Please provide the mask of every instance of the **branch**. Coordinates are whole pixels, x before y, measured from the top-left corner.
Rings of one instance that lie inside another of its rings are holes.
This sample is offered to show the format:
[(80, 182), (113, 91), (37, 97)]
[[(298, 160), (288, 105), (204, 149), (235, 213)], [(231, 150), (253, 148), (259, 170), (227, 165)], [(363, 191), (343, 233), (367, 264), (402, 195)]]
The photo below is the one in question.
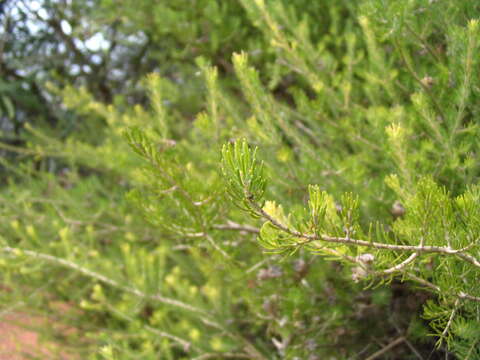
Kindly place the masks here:
[[(192, 343), (175, 335), (157, 329), (150, 326), (146, 324), (142, 324), (143, 328), (152, 333), (160, 337), (166, 338), (171, 340), (179, 344), (185, 352), (189, 352), (194, 347)], [(132, 317), (120, 311), (113, 306), (109, 304), (107, 304), (109, 310), (123, 319), (133, 323), (135, 322)]]
[(257, 211), (260, 216), (267, 220), (273, 225), (279, 229), (297, 238), (304, 239), (304, 241), (295, 242), (294, 246), (301, 246), (316, 241), (322, 241), (332, 243), (337, 243), (353, 245), (379, 249), (384, 249), (403, 252), (430, 253), (437, 253), (447, 255), (455, 255), (475, 266), (480, 268), (480, 261), (473, 256), (472, 255), (463, 253), (466, 249), (470, 248), (470, 246), (460, 249), (453, 249), (449, 247), (432, 246), (418, 245), (420, 246), (410, 245), (402, 245), (388, 244), (350, 238), (351, 237), (334, 237), (327, 235), (307, 234), (291, 229), (277, 221), (266, 212), (254, 201), (252, 196), (248, 194), (246, 197), (253, 209)]
[(403, 269), (409, 264), (415, 260), (418, 256), (418, 254), (419, 253), (415, 252), (409, 257), (401, 263), (388, 269), (379, 272), (379, 274), (390, 274), (396, 272), (397, 272)]
[(222, 230), (245, 231), (243, 232), (255, 233), (257, 234), (261, 231), (257, 228), (249, 225), (242, 225), (234, 222), (228, 219), (226, 224), (219, 224), (211, 226), (215, 229)]
[(401, 336), (390, 343), (380, 350), (376, 352), (367, 358), (366, 360), (372, 360), (376, 359), (380, 357), (388, 351), (394, 347), (400, 344), (405, 341), (405, 337), (403, 336)]
[(120, 283), (112, 279), (67, 260), (50, 255), (29, 250), (24, 250), (7, 246), (0, 249), (3, 252), (8, 253), (18, 257), (24, 255), (28, 257), (45, 261), (77, 271), (83, 275), (115, 288), (142, 298), (159, 302), (204, 316), (212, 316), (204, 310), (178, 300), (162, 296), (161, 294), (151, 295), (147, 294), (136, 288), (120, 284)]
[[(385, 275), (394, 273), (403, 270), (407, 265), (411, 263), (422, 253), (437, 253), (447, 255), (454, 255), (468, 262), (477, 267), (480, 267), (480, 262), (473, 256), (464, 252), (472, 247), (472, 244), (460, 249), (453, 249), (449, 247), (426, 246), (422, 243), (418, 246), (387, 244), (362, 240), (353, 239), (349, 237), (333, 237), (326, 235), (307, 234), (296, 231), (284, 225), (271, 216), (266, 212), (255, 202), (250, 194), (246, 194), (246, 197), (253, 209), (257, 211), (259, 215), (268, 221), (277, 228), (295, 237), (306, 240), (294, 244), (294, 246), (302, 246), (314, 241), (321, 241), (331, 243), (338, 243), (369, 247), (369, 248), (384, 249), (403, 252), (415, 252), (401, 263), (383, 271), (375, 272), (370, 271), (356, 258), (341, 254), (334, 249), (324, 248), (320, 250), (325, 250), (336, 256), (342, 257), (346, 260), (360, 265), (369, 273), (373, 275)], [(404, 273), (407, 277), (437, 292), (441, 291), (440, 287), (411, 273)], [(480, 302), (480, 297), (475, 296), (462, 292), (452, 295), (460, 299), (465, 299)]]
[(406, 273), (406, 276), (412, 280), (417, 282), (424, 286), (433, 290), (437, 292), (439, 292), (442, 290), (438, 286), (434, 284), (411, 273)]
[(210, 235), (206, 234), (205, 233), (205, 237), (210, 244), (211, 244), (213, 248), (219, 252), (222, 256), (228, 260), (232, 261), (232, 257), (228, 254), (219, 246), (218, 245)]
[(480, 302), (480, 297), (473, 296), (463, 292), (460, 292), (458, 296), (458, 297), (462, 299), (466, 299), (474, 301), (476, 301)]
[(206, 353), (204, 354), (199, 356), (192, 359), (193, 360), (198, 360), (217, 359), (251, 359), (251, 356), (247, 354), (227, 353)]

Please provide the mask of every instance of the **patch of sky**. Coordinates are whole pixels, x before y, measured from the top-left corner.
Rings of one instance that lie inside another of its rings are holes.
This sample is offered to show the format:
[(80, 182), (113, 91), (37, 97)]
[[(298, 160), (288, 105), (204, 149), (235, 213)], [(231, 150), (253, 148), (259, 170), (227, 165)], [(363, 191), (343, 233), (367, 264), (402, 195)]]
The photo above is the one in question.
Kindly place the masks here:
[(41, 5), (39, 1), (32, 0), (31, 2), (30, 0), (30, 9), (34, 11), (39, 11), (37, 10), (41, 9)]
[(44, 20), (48, 19), (49, 18), (48, 13), (44, 8), (40, 8), (37, 12), (37, 15)]
[(62, 20), (61, 23), (61, 27), (63, 32), (68, 35), (71, 35), (72, 31), (72, 27), (71, 26), (66, 20)]
[(83, 71), (88, 74), (89, 73), (91, 73), (92, 69), (89, 65), (83, 65), (82, 68)]
[(72, 64), (69, 69), (69, 73), (73, 76), (79, 75), (81, 70), (80, 66), (76, 64)]
[(85, 46), (88, 50), (93, 51), (97, 51), (104, 50), (108, 49), (109, 43), (101, 33), (97, 33), (91, 37), (87, 40), (85, 42)]
[(95, 54), (91, 56), (91, 60), (94, 64), (99, 65), (102, 61), (102, 57), (96, 54)]
[(124, 76), (124, 72), (122, 70), (116, 69), (112, 69), (110, 73), (111, 78), (117, 80), (119, 80), (123, 78)]

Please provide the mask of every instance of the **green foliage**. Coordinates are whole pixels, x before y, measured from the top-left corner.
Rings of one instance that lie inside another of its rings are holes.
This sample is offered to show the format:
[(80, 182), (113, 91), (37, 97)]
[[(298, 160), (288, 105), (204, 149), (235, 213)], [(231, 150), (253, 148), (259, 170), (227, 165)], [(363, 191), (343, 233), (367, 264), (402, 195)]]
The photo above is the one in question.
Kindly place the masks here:
[(224, 176), (228, 179), (228, 190), (230, 194), (240, 207), (255, 214), (255, 208), (251, 207), (253, 202), (261, 201), (266, 187), (266, 183), (263, 177), (263, 164), (259, 165), (256, 159), (256, 150), (251, 151), (245, 141), (238, 142), (233, 145), (227, 145), (222, 148), (222, 160)]
[[(168, 2), (128, 1), (99, 1), (95, 24), (115, 24), (119, 39), (129, 44), (133, 35), (146, 36), (144, 62), (135, 60), (140, 73), (125, 69), (123, 75), (133, 74), (130, 82), (110, 84), (115, 95), (110, 100), (97, 95), (97, 81), (79, 87), (67, 78), (51, 82), (48, 88), (78, 122), (60, 137), (57, 129), (26, 126), (23, 138), (27, 146), (1, 145), (5, 151), (18, 153), (14, 161), (0, 160), (9, 176), (1, 190), (0, 229), (2, 283), (8, 290), (1, 303), (7, 308), (21, 302), (22, 309), (38, 309), (44, 314), (55, 314), (54, 302), (63, 301), (79, 312), (64, 319), (82, 334), (65, 339), (85, 359), (220, 359), (224, 358), (273, 359), (363, 358), (382, 350), (381, 344), (397, 343), (384, 358), (404, 358), (448, 351), (463, 359), (480, 359), (478, 330), (480, 251), (478, 239), (480, 203), (478, 148), (478, 65), (480, 8), (467, 0), (387, 2), (379, 0), (305, 2), (246, 0), (231, 3), (212, 0)], [(45, 336), (55, 337), (53, 328)]]

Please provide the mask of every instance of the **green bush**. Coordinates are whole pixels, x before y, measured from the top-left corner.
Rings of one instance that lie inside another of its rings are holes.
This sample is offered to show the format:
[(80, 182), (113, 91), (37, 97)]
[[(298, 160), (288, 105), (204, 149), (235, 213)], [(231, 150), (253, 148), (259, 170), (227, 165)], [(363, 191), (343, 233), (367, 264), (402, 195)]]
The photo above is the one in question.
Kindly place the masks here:
[[(25, 159), (15, 165), (2, 161), (13, 173), (1, 199), (2, 282), (7, 288), (4, 304), (19, 301), (46, 314), (54, 313), (53, 300), (63, 300), (82, 311), (66, 319), (82, 332), (65, 340), (77, 351), (93, 359), (233, 359), (409, 358), (450, 353), (461, 359), (480, 359), (479, 306), (479, 214), (478, 113), (479, 6), (466, 0), (387, 2), (377, 0), (329, 2), (322, 3), (243, 0), (233, 5), (201, 0), (193, 8), (181, 3), (176, 7), (143, 1), (138, 4), (161, 28), (159, 39), (176, 39), (167, 48), (168, 56), (177, 57), (179, 42), (191, 47), (211, 13), (219, 24), (216, 37), (198, 46), (211, 47), (180, 69), (193, 78), (183, 83), (152, 73), (142, 83), (149, 95), (148, 105), (104, 104), (83, 88), (53, 88), (69, 109), (93, 124), (95, 133), (89, 128), (60, 141), (40, 129), (28, 128), (29, 148), (17, 150)], [(225, 59), (222, 50), (234, 29), (253, 36), (244, 42), (235, 34), (231, 35), (244, 51)], [(191, 109), (184, 98), (190, 83), (203, 106), (193, 121), (186, 116)], [(142, 26), (145, 13), (139, 11), (130, 21), (134, 28)], [(188, 32), (177, 29), (182, 22), (192, 27)], [(134, 3), (125, 2), (125, 8), (134, 13)], [(165, 11), (171, 22), (158, 22)], [(255, 46), (265, 55), (260, 61)]]

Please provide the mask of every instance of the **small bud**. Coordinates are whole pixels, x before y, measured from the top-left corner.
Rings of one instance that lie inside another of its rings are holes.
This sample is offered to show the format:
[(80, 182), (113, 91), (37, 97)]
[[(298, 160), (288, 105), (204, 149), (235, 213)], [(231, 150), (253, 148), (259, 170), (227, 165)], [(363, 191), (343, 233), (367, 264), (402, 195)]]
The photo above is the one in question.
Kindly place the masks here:
[(305, 328), (305, 323), (302, 321), (295, 321), (292, 325), (298, 329), (304, 330)]
[(297, 277), (300, 279), (304, 278), (307, 274), (309, 270), (309, 264), (303, 259), (299, 259), (294, 262), (293, 267)]
[(371, 268), (372, 262), (373, 264), (375, 258), (373, 254), (367, 253), (360, 255), (356, 257), (357, 262), (358, 260), (359, 265), (353, 268), (352, 271), (352, 279), (354, 282), (358, 282), (362, 279), (366, 277), (367, 277), (369, 269)]
[(163, 142), (157, 145), (157, 149), (159, 152), (163, 152), (171, 148), (176, 146), (177, 142), (175, 140), (171, 139), (164, 139)]
[(278, 278), (282, 276), (283, 274), (283, 273), (282, 269), (278, 266), (273, 265), (268, 268), (268, 270), (270, 273), (271, 278)]
[(272, 295), (264, 301), (262, 306), (264, 311), (268, 314), (275, 317), (277, 315), (278, 309), (278, 296), (276, 295)]
[(401, 202), (397, 201), (395, 201), (391, 209), (391, 213), (395, 219), (396, 219), (403, 216), (405, 213), (405, 209)]
[(421, 56), (423, 56), (427, 55), (428, 51), (429, 50), (425, 47), (423, 47), (419, 50), (418, 54)]
[(257, 279), (261, 281), (269, 279), (269, 274), (267, 269), (260, 269), (257, 273)]
[(367, 271), (362, 267), (358, 266), (352, 269), (352, 280), (355, 282), (359, 282), (359, 281), (367, 276)]
[(424, 78), (420, 80), (423, 86), (429, 89), (434, 85), (435, 81), (432, 77), (428, 76), (425, 76)]
[(434, 268), (434, 259), (432, 258), (426, 263), (425, 264), (425, 268), (429, 270), (430, 271), (432, 271)]
[(335, 208), (337, 212), (338, 213), (340, 214), (343, 210), (343, 208), (340, 203), (336, 202), (335, 204)]
[(311, 338), (306, 340), (305, 346), (307, 350), (312, 352), (316, 350), (318, 345), (315, 339)]
[(360, 262), (365, 264), (368, 265), (372, 264), (375, 258), (373, 254), (367, 253), (363, 254), (362, 254), (356, 257), (356, 259)]
[(257, 274), (257, 279), (261, 281), (276, 278), (283, 276), (283, 272), (281, 268), (279, 266), (273, 265), (265, 269), (260, 269)]
[(455, 77), (454, 75), (450, 75), (449, 78), (448, 87), (453, 88), (455, 88), (457, 86), (457, 82)]

